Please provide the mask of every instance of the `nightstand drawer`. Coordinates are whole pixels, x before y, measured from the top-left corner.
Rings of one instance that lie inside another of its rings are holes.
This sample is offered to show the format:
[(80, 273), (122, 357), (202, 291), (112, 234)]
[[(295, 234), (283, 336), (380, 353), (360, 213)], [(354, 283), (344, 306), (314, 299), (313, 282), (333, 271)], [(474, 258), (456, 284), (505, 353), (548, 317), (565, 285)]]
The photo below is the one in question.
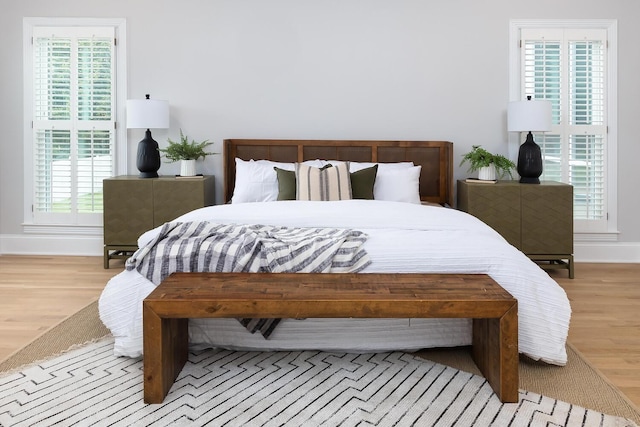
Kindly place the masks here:
[(521, 189), (522, 223), (522, 243), (521, 250), (527, 254), (573, 254), (573, 191), (571, 185), (554, 185), (538, 186), (531, 184), (523, 185)]
[(103, 220), (105, 244), (123, 246), (135, 246), (142, 230), (148, 230), (154, 227), (153, 214), (153, 196), (152, 192), (153, 184), (151, 180), (131, 180), (109, 179), (104, 181), (103, 190), (104, 203)]
[(521, 210), (519, 190), (517, 186), (506, 186), (495, 184), (465, 184), (458, 186), (458, 208), (475, 216), (497, 231), (512, 245), (521, 248)]

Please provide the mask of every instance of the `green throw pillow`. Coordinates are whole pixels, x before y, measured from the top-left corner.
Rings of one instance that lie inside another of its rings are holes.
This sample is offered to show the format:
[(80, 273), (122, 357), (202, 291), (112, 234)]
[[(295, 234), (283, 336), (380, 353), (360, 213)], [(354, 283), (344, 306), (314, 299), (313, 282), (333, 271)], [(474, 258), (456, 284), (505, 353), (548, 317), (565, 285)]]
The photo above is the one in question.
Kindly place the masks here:
[(277, 200), (296, 200), (296, 175), (295, 171), (291, 171), (278, 168), (279, 167), (273, 167), (277, 174), (278, 184), (278, 196)]
[(350, 174), (351, 187), (353, 199), (374, 199), (374, 186), (377, 173), (378, 165), (377, 165), (357, 171)]

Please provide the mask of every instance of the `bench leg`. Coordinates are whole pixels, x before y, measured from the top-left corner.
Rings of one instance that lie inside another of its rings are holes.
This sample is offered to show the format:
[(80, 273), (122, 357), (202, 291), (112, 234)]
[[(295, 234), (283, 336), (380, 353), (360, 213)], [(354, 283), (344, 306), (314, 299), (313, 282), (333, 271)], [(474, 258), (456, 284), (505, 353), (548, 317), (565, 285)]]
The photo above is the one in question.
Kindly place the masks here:
[(519, 360), (518, 351), (518, 332), (517, 303), (500, 318), (490, 319), (473, 319), (473, 359), (501, 401), (505, 403), (514, 403), (519, 401), (518, 385), (519, 381), (518, 364)]
[(162, 403), (173, 383), (185, 364), (188, 357), (188, 319), (160, 318), (150, 307), (143, 303), (143, 331), (144, 403)]

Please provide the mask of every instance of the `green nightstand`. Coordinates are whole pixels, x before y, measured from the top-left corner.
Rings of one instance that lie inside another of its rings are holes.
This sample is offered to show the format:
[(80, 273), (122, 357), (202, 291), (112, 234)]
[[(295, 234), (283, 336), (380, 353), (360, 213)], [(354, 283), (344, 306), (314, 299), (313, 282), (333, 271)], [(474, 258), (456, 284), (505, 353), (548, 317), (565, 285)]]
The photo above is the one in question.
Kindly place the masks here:
[(506, 240), (544, 268), (567, 268), (570, 278), (574, 278), (573, 243), (573, 186), (553, 181), (544, 181), (539, 184), (521, 184), (517, 181), (500, 181), (494, 184), (474, 183), (459, 180), (457, 184), (457, 208), (477, 217), (500, 233)]
[(177, 178), (173, 177), (143, 178), (136, 176), (119, 176), (103, 180), (104, 208), (103, 220), (104, 228), (104, 268), (109, 268), (109, 260), (115, 258), (128, 258), (137, 248), (137, 239), (143, 233), (194, 209), (215, 204), (214, 176), (205, 176), (201, 178)]

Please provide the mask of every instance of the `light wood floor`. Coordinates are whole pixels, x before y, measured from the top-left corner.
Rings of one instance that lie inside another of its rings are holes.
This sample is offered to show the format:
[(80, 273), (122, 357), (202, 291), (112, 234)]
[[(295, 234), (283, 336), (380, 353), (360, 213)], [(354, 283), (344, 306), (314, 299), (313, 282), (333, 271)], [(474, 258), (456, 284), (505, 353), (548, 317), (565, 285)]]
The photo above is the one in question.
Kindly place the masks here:
[[(576, 279), (568, 279), (565, 270), (549, 272), (566, 291), (571, 301), (573, 312), (569, 340), (578, 350), (634, 403), (640, 407), (640, 299), (640, 264), (576, 264)], [(6, 256), (0, 256), (0, 360), (22, 347), (52, 326), (99, 297), (100, 293), (108, 279), (122, 270), (122, 261), (112, 261), (112, 269), (103, 270), (102, 257)]]
[(572, 310), (572, 318), (569, 333), (569, 340), (585, 357), (594, 366), (598, 369), (630, 399), (636, 406), (640, 406), (640, 264), (576, 264), (575, 279), (568, 279), (565, 272), (555, 271), (550, 273), (565, 290), (571, 302)]

